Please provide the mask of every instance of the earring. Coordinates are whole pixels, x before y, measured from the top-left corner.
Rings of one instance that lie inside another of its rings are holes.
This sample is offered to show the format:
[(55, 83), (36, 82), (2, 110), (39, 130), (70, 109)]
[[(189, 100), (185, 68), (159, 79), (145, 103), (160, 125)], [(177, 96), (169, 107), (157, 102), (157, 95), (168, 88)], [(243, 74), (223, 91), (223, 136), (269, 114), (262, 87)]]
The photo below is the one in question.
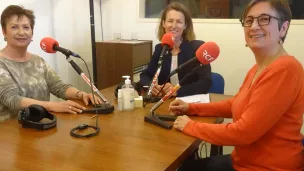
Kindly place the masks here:
[(278, 42), (279, 44), (283, 44), (283, 40), (281, 38)]
[(245, 43), (245, 47), (248, 47), (247, 43), (246, 45)]
[(4, 38), (4, 41), (7, 41), (7, 38)]

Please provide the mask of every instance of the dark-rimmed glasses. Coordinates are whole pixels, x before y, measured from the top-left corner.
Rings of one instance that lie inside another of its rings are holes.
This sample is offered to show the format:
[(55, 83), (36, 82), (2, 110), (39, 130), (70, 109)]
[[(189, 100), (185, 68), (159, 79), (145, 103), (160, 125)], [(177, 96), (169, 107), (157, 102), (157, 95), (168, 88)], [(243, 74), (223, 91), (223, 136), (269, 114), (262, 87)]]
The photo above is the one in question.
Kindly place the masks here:
[(271, 19), (273, 18), (278, 20), (283, 21), (282, 19), (274, 16), (272, 16), (268, 14), (263, 14), (257, 17), (254, 17), (250, 16), (243, 18), (245, 19), (240, 19), (240, 21), (243, 27), (251, 27), (253, 22), (254, 22), (254, 19), (258, 19), (257, 20), (259, 26), (264, 26), (269, 24)]

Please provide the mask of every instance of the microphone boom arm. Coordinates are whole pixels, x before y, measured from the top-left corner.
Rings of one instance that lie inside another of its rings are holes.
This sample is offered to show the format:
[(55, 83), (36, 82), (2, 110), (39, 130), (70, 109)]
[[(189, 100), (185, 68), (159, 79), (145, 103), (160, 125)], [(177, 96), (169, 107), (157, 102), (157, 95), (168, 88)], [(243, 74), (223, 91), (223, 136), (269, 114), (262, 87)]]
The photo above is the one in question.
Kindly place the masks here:
[(151, 84), (148, 91), (147, 96), (149, 99), (151, 97), (152, 93), (152, 91), (157, 82), (157, 79), (159, 75), (161, 69), (161, 65), (160, 68), (159, 66), (154, 76)]
[(192, 69), (193, 70), (184, 77), (181, 80), (178, 84), (171, 88), (169, 92), (159, 101), (153, 106), (152, 107), (149, 112), (149, 115), (148, 115), (144, 117), (144, 121), (167, 129), (171, 129), (172, 128), (172, 124), (170, 124), (163, 121), (175, 121), (176, 117), (177, 116), (165, 115), (159, 115), (154, 113), (156, 109), (157, 109), (169, 98), (178, 90), (179, 90), (181, 86), (185, 84), (185, 82), (189, 76), (202, 66), (201, 63), (200, 65)]
[(165, 121), (174, 121), (176, 118), (176, 116), (166, 115), (159, 115), (154, 113), (156, 109), (158, 109), (167, 99), (171, 97), (173, 93), (174, 93), (181, 87), (179, 83), (172, 88), (170, 90), (164, 97), (153, 106), (150, 110), (149, 115), (148, 115), (144, 117), (144, 121), (167, 129), (171, 129), (172, 127), (172, 125), (168, 123), (164, 122)]
[(106, 96), (103, 96), (101, 92), (93, 85), (95, 84), (91, 84), (91, 83), (90, 79), (86, 76), (79, 66), (68, 56), (67, 56), (66, 60), (70, 63), (75, 70), (83, 79), (93, 90), (101, 99), (104, 103), (109, 104), (108, 100), (104, 97)]
[(159, 101), (150, 109), (150, 113), (152, 113), (162, 104), (169, 98), (174, 94), (172, 93), (174, 93), (179, 90), (182, 85), (184, 85), (185, 82), (188, 77), (192, 74), (199, 68), (203, 65), (201, 63), (200, 65), (192, 69), (192, 71), (183, 77), (180, 82), (170, 89), (170, 91)]
[(158, 62), (157, 70), (155, 74), (154, 75), (153, 79), (148, 91), (147, 96), (149, 98), (151, 97), (152, 93), (152, 91), (154, 87), (156, 84), (159, 74), (161, 70), (162, 66), (163, 57), (165, 53), (168, 49), (168, 45), (164, 45), (164, 46), (160, 55)]
[(173, 88), (170, 89), (170, 90), (165, 96), (150, 109), (150, 113), (154, 113), (155, 110), (159, 108), (159, 106), (163, 104), (166, 100), (172, 96), (173, 94), (174, 93), (181, 87), (180, 84), (175, 85)]

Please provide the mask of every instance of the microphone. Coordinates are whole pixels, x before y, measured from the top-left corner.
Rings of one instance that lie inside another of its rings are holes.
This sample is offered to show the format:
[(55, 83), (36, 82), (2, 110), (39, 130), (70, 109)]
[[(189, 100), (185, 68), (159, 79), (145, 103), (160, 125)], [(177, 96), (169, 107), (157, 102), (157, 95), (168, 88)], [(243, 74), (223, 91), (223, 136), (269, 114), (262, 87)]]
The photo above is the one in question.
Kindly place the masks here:
[[(66, 54), (66, 59), (72, 66), (75, 70), (83, 79), (92, 89), (101, 99), (101, 100), (105, 103), (97, 105), (96, 106), (95, 108), (83, 110), (83, 113), (96, 113), (105, 114), (112, 113), (114, 110), (114, 106), (109, 104), (108, 100), (104, 97), (98, 89), (92, 84), (90, 80), (76, 63)], [(41, 40), (40, 45), (43, 51), (44, 51), (48, 53), (54, 53), (56, 52), (55, 48), (58, 49), (63, 49), (65, 48), (60, 48), (57, 41), (51, 38), (47, 37)], [(81, 59), (82, 59), (79, 55), (68, 50), (66, 48), (64, 52), (60, 51), (60, 52), (64, 53), (73, 54), (72, 56), (76, 55), (77, 56)]]
[(214, 61), (218, 56), (220, 52), (220, 50), (217, 44), (213, 42), (206, 42), (199, 47), (196, 52), (196, 56), (193, 58), (184, 63), (178, 67), (169, 74), (169, 78), (173, 75), (179, 72), (185, 68), (186, 66), (191, 65), (195, 63), (199, 63), (203, 65), (206, 65)]
[[(103, 102), (102, 104), (94, 105), (94, 108), (85, 110), (83, 110), (83, 113), (85, 113), (108, 114), (113, 112), (114, 110), (114, 106), (110, 104), (97, 88), (92, 84), (90, 80), (84, 73), (81, 69), (70, 57), (71, 56), (77, 57), (81, 59), (82, 59), (85, 64), (85, 62), (79, 55), (67, 49), (60, 47), (59, 48), (59, 43), (55, 40), (49, 37), (47, 37), (42, 39), (40, 43), (40, 48), (41, 46), (42, 50), (48, 53), (54, 53), (57, 51), (59, 51), (65, 55), (66, 55), (66, 59), (72, 66), (76, 71), (84, 80), (90, 87), (93, 95), (93, 99), (95, 100), (94, 92), (100, 97)], [(100, 128), (98, 125), (98, 115), (96, 115), (96, 125), (94, 126), (83, 124), (77, 126), (70, 131), (70, 135), (77, 138), (86, 138), (98, 135)], [(96, 131), (95, 132), (83, 135), (84, 134), (80, 135), (74, 131), (87, 129), (88, 128), (92, 128)], [(88, 69), (89, 75), (90, 73)]]
[(152, 93), (152, 91), (157, 81), (157, 79), (161, 70), (163, 58), (164, 55), (168, 50), (173, 48), (174, 44), (174, 42), (175, 38), (174, 38), (172, 33), (170, 32), (163, 35), (165, 36), (162, 37), (162, 41), (161, 43), (163, 47), (158, 61), (158, 65), (156, 73), (155, 73), (152, 81), (147, 94), (147, 99), (149, 99), (151, 97)]
[(162, 59), (164, 55), (168, 50), (173, 48), (175, 39), (172, 33), (170, 32), (165, 34), (164, 34), (161, 41), (161, 45), (163, 46), (160, 56), (160, 59)]
[(70, 55), (74, 57), (81, 58), (78, 54), (71, 51), (67, 49), (60, 47), (58, 42), (55, 40), (49, 37), (46, 37), (42, 39), (40, 43), (40, 46), (42, 50), (48, 53), (56, 53), (58, 51), (62, 53), (67, 56), (71, 56)]
[[(167, 129), (171, 129), (172, 125), (168, 123), (164, 122), (165, 121), (174, 121), (176, 118), (176, 116), (166, 115), (158, 115), (153, 112), (157, 109), (181, 87), (186, 84), (186, 82), (189, 76), (193, 74), (198, 68), (202, 67), (202, 65), (200, 65), (196, 67), (189, 73), (184, 77), (181, 80), (178, 84), (171, 88), (169, 92), (156, 103), (150, 110), (149, 115), (145, 116), (144, 121)], [(202, 64), (208, 64), (214, 61), (218, 57), (219, 53), (219, 48), (217, 44), (213, 42), (208, 42), (207, 45), (203, 46), (204, 44), (200, 47), (196, 53), (197, 58), (189, 60), (191, 63), (199, 61)], [(204, 55), (199, 55), (199, 54), (203, 54)]]

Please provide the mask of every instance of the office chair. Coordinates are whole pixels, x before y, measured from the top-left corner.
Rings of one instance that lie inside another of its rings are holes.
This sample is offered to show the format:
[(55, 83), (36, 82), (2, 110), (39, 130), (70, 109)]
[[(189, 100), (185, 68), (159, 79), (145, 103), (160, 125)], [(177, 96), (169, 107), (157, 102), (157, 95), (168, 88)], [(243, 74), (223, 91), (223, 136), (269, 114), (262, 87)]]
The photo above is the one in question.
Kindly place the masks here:
[[(223, 76), (217, 73), (212, 72), (211, 75), (212, 79), (212, 83), (211, 87), (208, 92), (209, 93), (224, 94), (224, 92), (225, 82)], [(224, 155), (223, 154), (223, 148), (224, 147), (211, 144), (210, 156)], [(222, 118), (217, 118), (216, 123), (219, 124), (223, 123), (224, 119)]]
[(212, 83), (211, 87), (208, 92), (209, 93), (224, 94), (224, 90), (225, 84), (224, 78), (220, 74), (212, 72), (211, 75), (212, 79)]

